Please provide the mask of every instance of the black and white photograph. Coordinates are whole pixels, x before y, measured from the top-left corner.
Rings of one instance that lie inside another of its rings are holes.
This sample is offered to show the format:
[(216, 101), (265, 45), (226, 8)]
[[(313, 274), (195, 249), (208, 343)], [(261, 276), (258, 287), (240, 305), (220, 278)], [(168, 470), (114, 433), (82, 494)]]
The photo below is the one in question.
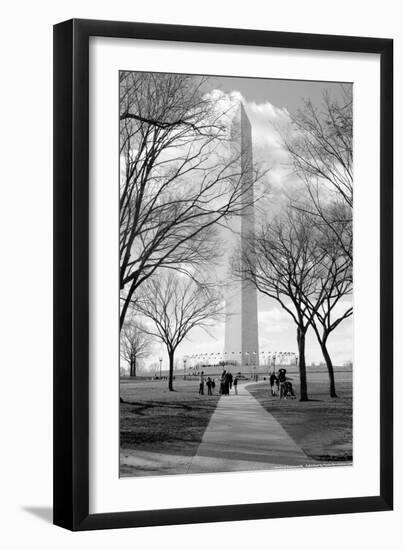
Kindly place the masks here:
[(127, 71), (119, 71), (120, 203), (119, 207), (120, 393), (120, 478), (344, 466), (353, 465), (353, 83), (329, 82)]
[(297, 546), (299, 550), (378, 549), (401, 538), (403, 495), (399, 466), (403, 461), (402, 399), (403, 369), (394, 367), (403, 353), (403, 267), (402, 164), (393, 154), (403, 148), (400, 99), (403, 95), (403, 30), (398, 2), (387, 0), (371, 11), (368, 2), (340, 0), (329, 6), (316, 0), (230, 3), (207, 0), (199, 4), (180, 0), (140, 2), (22, 0), (3, 5), (1, 113), (2, 129), (2, 311), (1, 548), (19, 550), (39, 546), (44, 550), (88, 549), (193, 550)]

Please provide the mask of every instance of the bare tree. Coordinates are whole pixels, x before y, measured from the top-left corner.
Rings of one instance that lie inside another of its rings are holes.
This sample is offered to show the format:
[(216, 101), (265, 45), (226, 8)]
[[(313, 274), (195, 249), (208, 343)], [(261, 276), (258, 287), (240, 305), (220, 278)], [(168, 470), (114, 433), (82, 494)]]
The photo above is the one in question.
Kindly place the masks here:
[(147, 329), (148, 334), (157, 337), (165, 344), (169, 358), (169, 380), (168, 384), (169, 390), (173, 391), (173, 376), (175, 351), (179, 345), (194, 327), (199, 326), (207, 329), (220, 315), (222, 311), (222, 302), (219, 295), (206, 285), (199, 284), (185, 276), (178, 275), (171, 271), (169, 271), (149, 279), (143, 286), (141, 294), (135, 305), (138, 311), (152, 321), (154, 326)]
[[(353, 241), (352, 228), (353, 186), (353, 112), (352, 87), (341, 86), (341, 96), (339, 100), (332, 99), (328, 93), (324, 93), (321, 109), (315, 107), (310, 100), (305, 101), (304, 106), (292, 120), (292, 134), (283, 137), (285, 148), (289, 152), (294, 170), (306, 185), (310, 200), (309, 211), (313, 216), (313, 221), (328, 228), (338, 240), (343, 253), (352, 261), (352, 245)], [(306, 208), (306, 204), (302, 206), (295, 202), (296, 208)]]
[(241, 260), (236, 268), (237, 272), (240, 276), (253, 283), (260, 292), (277, 301), (286, 312), (291, 316), (297, 327), (297, 338), (299, 361), (300, 391), (300, 401), (308, 401), (305, 352), (306, 333), (316, 312), (316, 307), (311, 308), (309, 300), (313, 303), (318, 299), (317, 292), (317, 282), (318, 272), (326, 252), (317, 247), (314, 236), (314, 229), (307, 219), (307, 214), (290, 208), (282, 217), (278, 217), (271, 223), (267, 222), (260, 227), (255, 236), (249, 239), (248, 253), (244, 248)]
[[(217, 108), (216, 102), (204, 95), (204, 78), (185, 75), (120, 72), (120, 118), (121, 174), (120, 205), (120, 270), (121, 308), (120, 323), (122, 328), (128, 309), (136, 300), (136, 290), (160, 268), (179, 270), (188, 274), (215, 258), (216, 251), (215, 242), (217, 225), (228, 217), (240, 213), (244, 207), (245, 185), (238, 156), (231, 152), (231, 137), (228, 131), (228, 116)], [(256, 174), (247, 185), (253, 185), (257, 178)]]
[(340, 252), (340, 242), (328, 228), (328, 231), (318, 235), (315, 245), (322, 249), (324, 253), (321, 257), (319, 268), (315, 270), (318, 288), (314, 295), (308, 295), (303, 298), (312, 314), (311, 323), (321, 348), (322, 353), (325, 360), (329, 376), (331, 397), (337, 397), (334, 375), (333, 363), (328, 348), (328, 339), (330, 335), (342, 322), (353, 314), (353, 309), (349, 302), (343, 308), (343, 298), (351, 294), (352, 290), (352, 270), (351, 261)]
[(120, 334), (120, 356), (129, 363), (130, 369), (130, 376), (135, 377), (137, 373), (138, 360), (145, 357), (150, 353), (152, 345), (152, 338), (145, 332), (144, 327), (139, 321), (134, 318), (128, 318), (125, 322), (122, 330)]
[(352, 315), (353, 310), (349, 302), (343, 310), (343, 298), (352, 293), (352, 266), (348, 258), (340, 252), (340, 243), (328, 226), (319, 230), (311, 215), (304, 210), (293, 210), (290, 206), (287, 213), (270, 224), (266, 223), (249, 242), (248, 252), (243, 251), (240, 273), (255, 284), (258, 290), (277, 301), (292, 317), (297, 326), (297, 335), (301, 389), (301, 400), (307, 398), (306, 384), (305, 337), (307, 330), (312, 326), (321, 348), (328, 369), (330, 385), (330, 395), (337, 398), (332, 360), (328, 348), (328, 337), (344, 320)]
[(313, 301), (311, 296), (306, 297), (307, 307), (315, 313), (312, 319), (312, 325), (320, 345), (328, 369), (330, 382), (330, 396), (336, 397), (333, 365), (327, 346), (329, 335), (343, 320), (352, 315), (353, 311), (348, 305), (342, 313), (337, 313), (344, 297), (352, 292), (353, 232), (352, 216), (353, 202), (353, 108), (352, 87), (341, 85), (340, 98), (336, 100), (324, 92), (321, 108), (315, 108), (311, 101), (305, 101), (304, 106), (292, 120), (293, 124), (292, 134), (284, 138), (284, 144), (291, 157), (293, 168), (304, 183), (308, 194), (308, 201), (294, 201), (293, 206), (299, 210), (312, 215), (311, 223), (322, 236), (318, 238), (318, 244), (328, 253), (324, 256), (322, 268), (319, 272), (318, 284), (319, 290)]

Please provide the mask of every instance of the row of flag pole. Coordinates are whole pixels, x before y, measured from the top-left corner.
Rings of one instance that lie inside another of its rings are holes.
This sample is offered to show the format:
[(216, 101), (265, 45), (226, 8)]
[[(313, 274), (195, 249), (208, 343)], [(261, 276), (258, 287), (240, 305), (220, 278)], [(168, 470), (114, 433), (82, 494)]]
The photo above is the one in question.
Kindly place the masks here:
[[(214, 352), (210, 353), (204, 353), (187, 355), (186, 358), (198, 358), (215, 357), (219, 356), (220, 357), (236, 355), (240, 354), (241, 356), (242, 352)], [(262, 351), (259, 355), (276, 356), (296, 356), (295, 352), (268, 352)], [(256, 350), (251, 352), (244, 352), (245, 355), (257, 355)]]
[[(259, 362), (261, 364), (287, 364), (296, 363), (298, 355), (294, 352), (261, 351), (259, 354), (255, 351), (251, 352), (243, 352), (250, 366), (256, 365), (257, 356), (260, 355)], [(209, 352), (211, 353), (200, 353), (187, 355), (183, 357), (184, 366), (186, 369), (186, 363), (189, 369), (195, 368), (189, 365), (190, 362), (193, 365), (199, 363), (209, 364), (211, 361), (213, 365), (221, 361), (231, 361), (231, 359), (235, 360), (237, 357), (242, 356), (242, 352)], [(250, 359), (251, 356), (254, 359)]]

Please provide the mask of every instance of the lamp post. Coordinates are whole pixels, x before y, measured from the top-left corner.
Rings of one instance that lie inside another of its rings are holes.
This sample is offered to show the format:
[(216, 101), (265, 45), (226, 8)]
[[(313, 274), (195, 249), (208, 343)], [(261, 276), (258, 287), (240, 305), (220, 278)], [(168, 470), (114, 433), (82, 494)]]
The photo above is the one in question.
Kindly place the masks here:
[(159, 358), (160, 368), (160, 374), (159, 378), (161, 379), (162, 363), (162, 357)]
[(186, 380), (186, 366), (187, 360), (186, 357), (183, 361), (184, 367), (184, 380)]

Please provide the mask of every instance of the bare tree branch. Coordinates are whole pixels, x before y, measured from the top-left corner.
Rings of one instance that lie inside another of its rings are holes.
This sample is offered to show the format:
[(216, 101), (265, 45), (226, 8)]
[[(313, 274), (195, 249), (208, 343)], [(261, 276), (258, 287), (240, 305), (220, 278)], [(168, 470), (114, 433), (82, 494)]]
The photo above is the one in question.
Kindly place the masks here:
[(130, 376), (136, 376), (137, 372), (138, 360), (145, 357), (150, 353), (152, 345), (152, 338), (146, 333), (144, 325), (138, 320), (132, 317), (126, 319), (122, 330), (120, 334), (120, 356), (130, 364)]
[(305, 336), (315, 314), (315, 308), (309, 309), (305, 297), (309, 297), (313, 300), (317, 293), (317, 272), (326, 253), (317, 247), (314, 237), (314, 231), (305, 214), (289, 208), (283, 215), (272, 222), (263, 224), (257, 231), (256, 236), (249, 238), (249, 250), (243, 253), (238, 265), (235, 269), (239, 276), (253, 283), (260, 292), (277, 301), (281, 306), (292, 318), (297, 328), (297, 339), (299, 354), (299, 368), (301, 388), (301, 400), (308, 400), (305, 354)]
[(202, 90), (204, 78), (183, 75), (123, 72), (120, 76), (120, 100), (121, 178), (120, 201), (120, 250), (121, 326), (130, 305), (135, 304), (137, 290), (160, 268), (179, 267), (189, 273), (215, 260), (217, 253), (216, 241), (219, 224), (231, 216), (241, 214), (246, 205), (245, 200), (248, 185), (252, 187), (260, 175), (255, 170), (250, 182), (245, 186), (239, 151), (234, 151), (228, 127), (228, 113), (222, 113), (211, 99), (206, 98)]
[[(305, 184), (309, 197), (310, 206), (309, 211), (319, 224), (327, 226), (339, 240), (342, 251), (352, 262), (352, 219), (353, 197), (353, 136), (352, 87), (341, 87), (341, 99), (337, 101), (332, 99), (328, 93), (324, 93), (322, 109), (315, 108), (310, 100), (306, 101), (303, 108), (292, 119), (292, 133), (283, 137), (283, 143), (290, 156), (293, 169)], [(297, 202), (293, 205), (297, 208), (307, 208)]]
[(223, 309), (223, 304), (220, 296), (207, 285), (196, 283), (193, 280), (170, 271), (160, 275), (156, 275), (148, 280), (142, 287), (140, 296), (136, 303), (137, 311), (152, 321), (154, 326), (143, 328), (148, 334), (161, 340), (166, 346), (169, 358), (169, 390), (173, 390), (173, 378), (174, 356), (176, 349), (192, 329), (197, 326), (207, 329), (221, 316)]

